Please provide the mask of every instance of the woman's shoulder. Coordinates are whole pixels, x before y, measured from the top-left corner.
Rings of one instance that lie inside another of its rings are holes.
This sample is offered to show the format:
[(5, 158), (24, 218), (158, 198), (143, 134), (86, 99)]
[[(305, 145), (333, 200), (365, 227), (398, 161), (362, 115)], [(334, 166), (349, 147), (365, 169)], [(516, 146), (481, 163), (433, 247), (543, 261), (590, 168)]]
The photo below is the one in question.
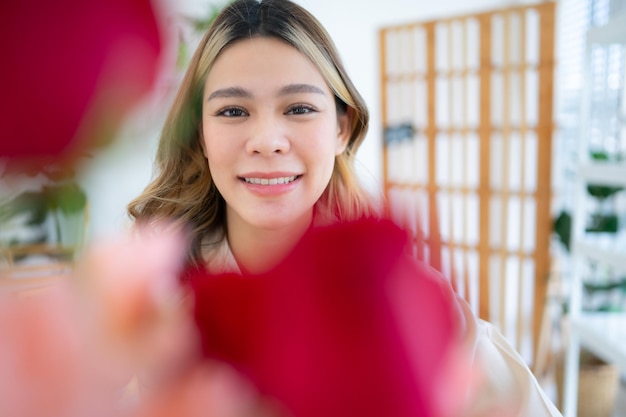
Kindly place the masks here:
[(202, 265), (209, 274), (242, 273), (241, 272), (230, 247), (228, 240), (222, 231), (214, 231), (206, 236), (202, 241), (201, 246), (201, 251)]

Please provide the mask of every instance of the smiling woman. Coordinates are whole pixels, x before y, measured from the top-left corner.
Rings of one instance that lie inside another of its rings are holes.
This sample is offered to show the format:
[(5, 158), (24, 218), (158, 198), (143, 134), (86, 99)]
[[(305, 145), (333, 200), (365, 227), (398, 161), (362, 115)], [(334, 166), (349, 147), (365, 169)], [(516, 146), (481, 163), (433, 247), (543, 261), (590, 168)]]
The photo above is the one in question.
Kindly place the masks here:
[(358, 182), (353, 165), (354, 156), (365, 135), (369, 118), (366, 105), (348, 77), (329, 36), (313, 16), (294, 3), (282, 1), (238, 1), (218, 16), (202, 40), (192, 59), (161, 136), (157, 158), (158, 176), (129, 207), (130, 215), (140, 222), (164, 219), (181, 221), (190, 230), (191, 248), (188, 262), (193, 265), (211, 263), (211, 252), (219, 241), (228, 241), (239, 268), (259, 271), (270, 267), (290, 250), (312, 222), (325, 224), (375, 215), (374, 206)]
[(207, 98), (203, 104), (202, 125), (203, 146), (213, 181), (226, 202), (226, 221), (227, 239), (240, 268), (253, 272), (263, 272), (285, 256), (310, 225), (313, 219), (313, 208), (324, 192), (332, 176), (335, 158), (345, 150), (350, 135), (348, 113), (337, 111), (333, 94), (320, 73), (311, 61), (297, 50), (283, 41), (271, 38), (258, 37), (239, 42), (227, 48), (218, 56), (206, 80), (204, 93)]
[(128, 208), (137, 223), (157, 223), (161, 220), (181, 222), (189, 237), (188, 269), (182, 280), (193, 299), (193, 316), (200, 336), (202, 359), (225, 361), (252, 382), (262, 395), (273, 399), (295, 417), (386, 416), (460, 417), (483, 416), (559, 416), (522, 360), (491, 325), (477, 319), (464, 301), (456, 298), (447, 280), (408, 254), (406, 233), (379, 215), (357, 181), (352, 162), (368, 128), (368, 110), (345, 71), (331, 39), (313, 15), (289, 0), (234, 0), (217, 16), (197, 48), (167, 119), (159, 143), (156, 178)]

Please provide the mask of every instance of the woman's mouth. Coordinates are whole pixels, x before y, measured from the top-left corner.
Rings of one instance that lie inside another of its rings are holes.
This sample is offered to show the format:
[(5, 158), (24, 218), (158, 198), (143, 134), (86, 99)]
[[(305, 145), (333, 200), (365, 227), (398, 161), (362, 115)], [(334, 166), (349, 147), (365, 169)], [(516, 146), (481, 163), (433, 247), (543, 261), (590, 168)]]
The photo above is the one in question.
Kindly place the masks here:
[(280, 177), (270, 178), (251, 178), (247, 177), (241, 178), (247, 183), (257, 185), (264, 185), (268, 186), (282, 184), (287, 184), (292, 182), (301, 176), (297, 175), (295, 176)]

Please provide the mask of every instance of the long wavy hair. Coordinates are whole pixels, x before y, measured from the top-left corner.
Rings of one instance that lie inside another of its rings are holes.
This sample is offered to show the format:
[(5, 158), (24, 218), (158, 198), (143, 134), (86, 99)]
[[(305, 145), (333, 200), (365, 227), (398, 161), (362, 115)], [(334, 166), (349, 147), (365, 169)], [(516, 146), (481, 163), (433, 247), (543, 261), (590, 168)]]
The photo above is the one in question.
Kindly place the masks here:
[(329, 184), (317, 203), (318, 207), (331, 212), (340, 221), (375, 215), (375, 209), (369, 197), (359, 184), (354, 169), (354, 157), (367, 131), (369, 116), (365, 103), (347, 75), (333, 42), (326, 31), (316, 18), (300, 6), (288, 0), (235, 0), (223, 9), (206, 32), (194, 54), (166, 119), (160, 138), (155, 164), (155, 177), (142, 193), (128, 205), (128, 213), (138, 223), (165, 220), (181, 222), (191, 234), (189, 260), (191, 264), (201, 263), (201, 242), (206, 235), (225, 230), (225, 202), (214, 183), (201, 145), (202, 119), (202, 97), (206, 78), (221, 51), (234, 42), (255, 37), (269, 37), (283, 40), (308, 57), (316, 66), (333, 92), (339, 113), (348, 112), (351, 119), (351, 133), (346, 149), (335, 158), (334, 170)]

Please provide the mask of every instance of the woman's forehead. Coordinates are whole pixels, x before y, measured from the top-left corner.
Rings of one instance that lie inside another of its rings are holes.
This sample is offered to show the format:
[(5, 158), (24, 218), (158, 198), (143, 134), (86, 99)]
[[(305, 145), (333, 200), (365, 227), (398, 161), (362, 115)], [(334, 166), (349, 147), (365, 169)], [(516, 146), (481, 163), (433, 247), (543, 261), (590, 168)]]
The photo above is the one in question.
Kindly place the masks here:
[(303, 53), (285, 41), (271, 37), (256, 37), (248, 39), (241, 40), (229, 45), (220, 52), (207, 75), (205, 86), (205, 91), (209, 94), (216, 88), (236, 87), (246, 89), (268, 89), (272, 88), (284, 90), (287, 85), (303, 86), (299, 92), (314, 92), (315, 88), (330, 94), (330, 90), (323, 75), (312, 61)]

